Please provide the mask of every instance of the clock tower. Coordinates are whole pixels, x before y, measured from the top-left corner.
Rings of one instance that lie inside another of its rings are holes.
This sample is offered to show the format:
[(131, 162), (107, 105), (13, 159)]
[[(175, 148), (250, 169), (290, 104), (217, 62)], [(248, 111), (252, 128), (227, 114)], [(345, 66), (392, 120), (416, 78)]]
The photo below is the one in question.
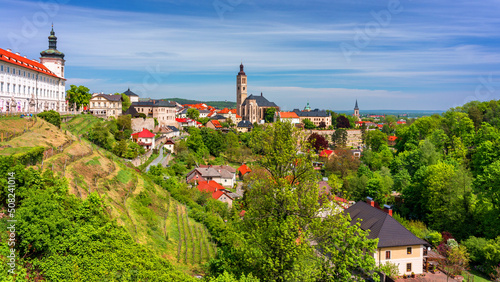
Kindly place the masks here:
[(237, 105), (237, 114), (241, 116), (243, 116), (242, 109), (242, 105), (245, 100), (246, 100), (247, 96), (247, 77), (244, 71), (244, 67), (242, 63), (240, 65), (240, 71), (237, 76)]

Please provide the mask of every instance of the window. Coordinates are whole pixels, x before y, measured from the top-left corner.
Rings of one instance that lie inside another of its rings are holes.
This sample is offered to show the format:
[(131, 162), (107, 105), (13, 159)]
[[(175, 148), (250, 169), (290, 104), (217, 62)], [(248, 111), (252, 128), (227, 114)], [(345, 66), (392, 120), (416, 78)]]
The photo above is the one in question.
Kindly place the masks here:
[(412, 247), (407, 247), (407, 254), (412, 254)]
[(412, 264), (411, 263), (407, 263), (406, 270), (407, 272), (411, 272), (412, 270)]
[(426, 256), (428, 255), (427, 247), (424, 247), (423, 250), (423, 255)]
[(0, 67), (0, 71), (4, 72), (2, 71), (4, 71), (4, 66), (2, 64)]
[(245, 90), (245, 87), (243, 87), (243, 90)]
[(389, 259), (391, 259), (391, 251), (386, 251), (386, 260)]

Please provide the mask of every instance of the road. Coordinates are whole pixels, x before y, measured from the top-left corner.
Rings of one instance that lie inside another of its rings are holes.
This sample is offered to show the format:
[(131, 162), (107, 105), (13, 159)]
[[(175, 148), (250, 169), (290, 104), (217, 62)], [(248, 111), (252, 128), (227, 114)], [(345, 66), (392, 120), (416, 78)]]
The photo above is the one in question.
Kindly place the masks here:
[(168, 154), (164, 157), (163, 153), (164, 147), (162, 146), (160, 146), (160, 152), (158, 157), (149, 164), (146, 168), (146, 172), (149, 171), (150, 167), (151, 166), (155, 166), (163, 162), (164, 158), (168, 158), (170, 154)]

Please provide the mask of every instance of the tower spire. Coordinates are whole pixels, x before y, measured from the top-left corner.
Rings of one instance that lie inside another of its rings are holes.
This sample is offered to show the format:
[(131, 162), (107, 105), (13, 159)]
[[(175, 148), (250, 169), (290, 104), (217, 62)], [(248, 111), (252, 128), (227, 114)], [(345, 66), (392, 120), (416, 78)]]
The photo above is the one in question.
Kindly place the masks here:
[(357, 99), (356, 100), (354, 109), (357, 110), (359, 110)]

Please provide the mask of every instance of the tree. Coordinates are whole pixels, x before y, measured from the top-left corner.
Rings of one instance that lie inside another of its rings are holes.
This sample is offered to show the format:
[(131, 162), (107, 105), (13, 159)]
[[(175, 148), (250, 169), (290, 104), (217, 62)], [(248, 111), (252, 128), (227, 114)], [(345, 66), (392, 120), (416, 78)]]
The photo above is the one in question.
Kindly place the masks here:
[(268, 123), (272, 123), (274, 121), (274, 117), (276, 110), (276, 108), (268, 108), (265, 110), (265, 114), (264, 118), (267, 124)]
[(187, 111), (187, 117), (194, 120), (198, 119), (200, 114), (198, 110), (194, 108), (189, 108)]
[(336, 149), (337, 148), (342, 148), (346, 146), (347, 142), (348, 134), (345, 128), (339, 128), (335, 130), (332, 136), (332, 142)]
[(339, 115), (336, 120), (336, 124), (337, 128), (348, 128), (352, 127), (350, 125), (349, 119), (342, 115)]
[(447, 254), (447, 257), (444, 262), (444, 267), (447, 272), (447, 277), (450, 277), (450, 275), (460, 275), (463, 271), (467, 269), (469, 261), (469, 255), (465, 246), (463, 245), (458, 245), (453, 247), (449, 247)]
[[(260, 164), (265, 170), (266, 177), (250, 178), (251, 188), (245, 194), (245, 220), (237, 222), (239, 229), (244, 231), (245, 255), (252, 264), (248, 266), (259, 279), (267, 281), (311, 280), (316, 277), (338, 280), (351, 279), (352, 276), (368, 275), (375, 266), (373, 257), (369, 254), (376, 249), (376, 241), (366, 239), (367, 233), (356, 226), (350, 225), (350, 220), (342, 214), (322, 219), (318, 217), (321, 207), (318, 201), (318, 188), (311, 162), (312, 157), (310, 153), (298, 154), (307, 151), (303, 144), (298, 145), (298, 131), (289, 123), (277, 122), (265, 129), (261, 136), (259, 145), (264, 151)], [(319, 244), (315, 247), (308, 242), (310, 238)], [(320, 255), (315, 252), (315, 248), (319, 251)], [(311, 265), (312, 260), (315, 264)]]
[(318, 152), (324, 149), (328, 148), (328, 142), (323, 136), (316, 133), (312, 133), (308, 138), (308, 141), (314, 149)]
[(381, 149), (383, 145), (387, 144), (387, 135), (380, 131), (376, 130), (372, 130), (366, 133), (366, 144), (372, 151), (377, 152)]
[(315, 129), (316, 127), (313, 122), (306, 118), (307, 119), (303, 119), (302, 122), (304, 124), (304, 128), (307, 129)]
[(113, 95), (121, 95), (122, 97), (122, 111), (124, 112), (128, 110), (131, 105), (131, 103), (130, 99), (126, 94), (122, 93), (116, 93)]
[(67, 99), (70, 107), (72, 107), (75, 103), (77, 108), (78, 111), (81, 107), (89, 104), (89, 101), (92, 97), (92, 95), (87, 87), (81, 85), (79, 86), (71, 85), (69, 90), (67, 90), (67, 92), (66, 101)]

